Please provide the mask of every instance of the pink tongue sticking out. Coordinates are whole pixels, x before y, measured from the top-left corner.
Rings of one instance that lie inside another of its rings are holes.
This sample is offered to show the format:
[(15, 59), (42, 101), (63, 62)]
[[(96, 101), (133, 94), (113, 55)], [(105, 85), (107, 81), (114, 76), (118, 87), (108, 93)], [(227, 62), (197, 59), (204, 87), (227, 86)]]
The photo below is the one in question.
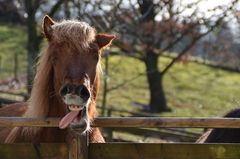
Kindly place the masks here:
[(70, 112), (64, 116), (61, 120), (59, 124), (59, 128), (61, 129), (65, 129), (70, 123), (76, 119), (77, 119), (77, 117), (79, 113), (79, 111), (72, 111)]

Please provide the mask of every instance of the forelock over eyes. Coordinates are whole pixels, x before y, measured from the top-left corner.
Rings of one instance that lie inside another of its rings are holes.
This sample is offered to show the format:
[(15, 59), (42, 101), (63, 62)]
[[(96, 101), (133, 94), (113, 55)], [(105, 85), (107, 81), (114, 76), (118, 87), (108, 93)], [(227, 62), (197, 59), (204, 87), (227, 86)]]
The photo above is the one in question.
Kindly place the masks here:
[(84, 22), (80, 21), (70, 20), (66, 20), (59, 23), (54, 24), (53, 27), (53, 41), (60, 43), (61, 42), (67, 42), (71, 43), (77, 47), (84, 49), (88, 48), (90, 43), (92, 43), (95, 39), (96, 33), (95, 29), (88, 24)]

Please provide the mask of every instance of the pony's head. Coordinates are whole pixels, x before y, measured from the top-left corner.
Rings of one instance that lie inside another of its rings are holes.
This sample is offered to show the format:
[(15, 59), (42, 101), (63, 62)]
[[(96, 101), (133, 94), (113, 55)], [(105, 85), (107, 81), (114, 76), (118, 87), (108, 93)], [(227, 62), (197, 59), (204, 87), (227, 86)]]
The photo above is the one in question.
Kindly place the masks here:
[(44, 34), (48, 41), (47, 53), (49, 54), (49, 58), (52, 65), (53, 81), (53, 86), (54, 92), (58, 94), (56, 95), (61, 102), (62, 102), (66, 110), (66, 114), (61, 120), (59, 126), (61, 128), (66, 128), (70, 124), (76, 123), (74, 122), (85, 124), (86, 130), (89, 129), (89, 116), (88, 118), (91, 103), (95, 102), (97, 93), (99, 79), (98, 74), (100, 66), (100, 62), (101, 52), (102, 48), (108, 46), (115, 37), (115, 36), (107, 34), (96, 34), (95, 29), (85, 22), (69, 20), (70, 21), (63, 21), (59, 23), (54, 22), (49, 16), (45, 16), (42, 24), (43, 28)]

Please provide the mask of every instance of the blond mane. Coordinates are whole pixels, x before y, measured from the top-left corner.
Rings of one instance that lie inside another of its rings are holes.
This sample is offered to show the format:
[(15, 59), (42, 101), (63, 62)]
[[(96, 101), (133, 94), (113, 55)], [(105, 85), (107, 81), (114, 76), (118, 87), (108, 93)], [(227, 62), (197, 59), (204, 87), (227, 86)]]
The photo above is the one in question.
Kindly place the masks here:
[(37, 70), (36, 75), (34, 79), (32, 90), (30, 98), (28, 102), (28, 108), (24, 116), (27, 117), (46, 117), (48, 113), (49, 105), (50, 107), (50, 100), (51, 92), (54, 91), (53, 88), (53, 71), (51, 59), (49, 54), (45, 51), (44, 51), (39, 59), (39, 61), (37, 65)]

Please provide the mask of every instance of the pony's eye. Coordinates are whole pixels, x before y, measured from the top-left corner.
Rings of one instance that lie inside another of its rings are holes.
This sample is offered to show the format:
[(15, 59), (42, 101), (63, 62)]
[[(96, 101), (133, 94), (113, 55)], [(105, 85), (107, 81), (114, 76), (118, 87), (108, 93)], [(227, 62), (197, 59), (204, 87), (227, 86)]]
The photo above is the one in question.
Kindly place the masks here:
[(96, 60), (99, 61), (99, 55), (97, 53)]
[(98, 61), (99, 59), (99, 54), (98, 53), (94, 53), (93, 56), (94, 60)]

